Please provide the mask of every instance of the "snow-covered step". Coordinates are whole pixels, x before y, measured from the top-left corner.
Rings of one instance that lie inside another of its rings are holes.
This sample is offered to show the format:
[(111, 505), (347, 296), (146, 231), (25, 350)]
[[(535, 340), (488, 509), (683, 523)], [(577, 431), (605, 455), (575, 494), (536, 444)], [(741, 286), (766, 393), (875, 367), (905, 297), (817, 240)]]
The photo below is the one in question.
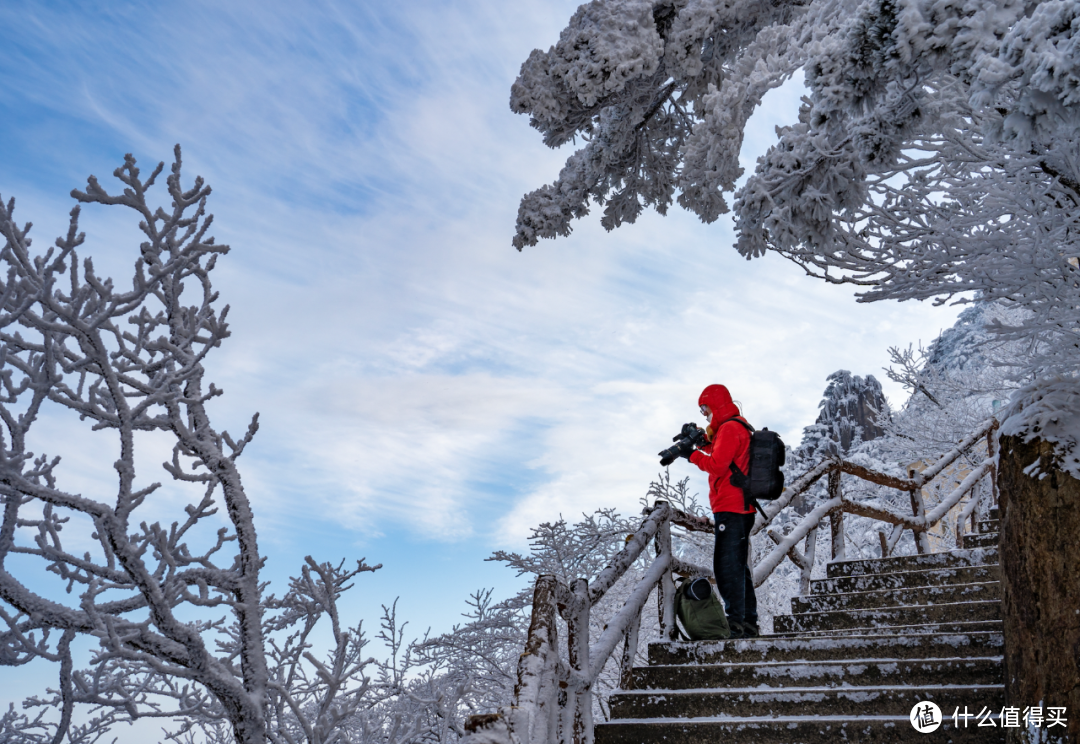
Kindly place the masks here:
[(822, 661), (813, 660), (742, 663), (654, 665), (633, 670), (631, 690), (673, 690), (706, 688), (791, 687), (856, 687), (894, 684), (899, 681), (912, 686), (1002, 684), (1002, 656), (977, 657), (954, 656), (934, 658), (857, 658)]
[(971, 537), (995, 540), (992, 546), (925, 555), (831, 563), (825, 580), (812, 581), (810, 595), (792, 600), (794, 615), (774, 617), (774, 635), (765, 638), (704, 643), (654, 643), (649, 646), (649, 667), (633, 670), (629, 688), (609, 698), (610, 721), (596, 727), (596, 744), (707, 744), (711, 742), (794, 744), (843, 741), (865, 743), (916, 740), (908, 717), (915, 703), (936, 701), (947, 720), (933, 735), (934, 742), (1003, 742), (1000, 728), (952, 726), (951, 711), (965, 707), (972, 712), (998, 710), (1003, 706), (1002, 633), (997, 535), (987, 530)]
[(649, 665), (678, 665), (783, 661), (825, 661), (875, 658), (910, 659), (973, 657), (1000, 657), (1003, 652), (1003, 642), (1000, 630), (991, 631), (983, 630), (967, 633), (943, 633), (926, 636), (886, 634), (851, 635), (839, 637), (814, 636), (785, 638), (771, 637), (748, 640), (705, 642), (662, 642), (648, 644)]
[(810, 594), (815, 595), (893, 589), (908, 587), (921, 587), (948, 584), (979, 583), (996, 581), (1000, 580), (1000, 568), (997, 564), (987, 565), (936, 568), (880, 573), (872, 573), (834, 578), (818, 579), (810, 581)]
[(827, 611), (831, 610), (897, 607), (1000, 599), (1000, 583), (996, 581), (956, 584), (928, 585), (911, 588), (821, 594), (792, 598), (792, 613)]
[(998, 533), (1000, 529), (1000, 521), (997, 519), (989, 519), (987, 520), (983, 520), (976, 523), (976, 531), (979, 533)]
[(825, 630), (851, 628), (876, 628), (890, 626), (1001, 620), (1001, 600), (996, 598), (985, 600), (909, 606), (806, 612), (774, 618), (774, 631), (781, 632)]
[(924, 740), (936, 744), (997, 744), (1005, 741), (1003, 729), (978, 727), (975, 719), (955, 729), (949, 716), (937, 731), (922, 736), (911, 727), (908, 714), (895, 716), (866, 715), (852, 716), (826, 716), (810, 714), (800, 716), (756, 718), (707, 717), (686, 719), (629, 719), (615, 720), (597, 727), (595, 744), (747, 744), (833, 744), (841, 742), (864, 744), (895, 744), (901, 742)]
[(924, 623), (909, 625), (833, 628), (822, 630), (802, 630), (773, 633), (771, 637), (832, 637), (897, 634), (924, 637), (942, 633), (953, 634), (965, 634), (984, 631), (1001, 633), (1003, 629), (1003, 622), (999, 619), (962, 622)]
[(830, 578), (926, 569), (985, 565), (999, 563), (996, 544), (991, 548), (963, 549), (920, 555), (846, 561), (837, 561), (827, 564), (827, 577)]
[(999, 543), (999, 533), (993, 532), (991, 533), (979, 533), (964, 535), (963, 540), (965, 548), (984, 548), (997, 547)]
[(618, 692), (609, 698), (611, 718), (688, 718), (725, 715), (755, 717), (804, 715), (810, 710), (819, 716), (866, 715), (907, 716), (916, 703), (932, 701), (951, 712), (956, 706), (979, 709), (984, 705), (1000, 712), (1004, 702), (1004, 687), (999, 683), (986, 684), (913, 686), (900, 684), (849, 687), (705, 688), (686, 690), (635, 690)]

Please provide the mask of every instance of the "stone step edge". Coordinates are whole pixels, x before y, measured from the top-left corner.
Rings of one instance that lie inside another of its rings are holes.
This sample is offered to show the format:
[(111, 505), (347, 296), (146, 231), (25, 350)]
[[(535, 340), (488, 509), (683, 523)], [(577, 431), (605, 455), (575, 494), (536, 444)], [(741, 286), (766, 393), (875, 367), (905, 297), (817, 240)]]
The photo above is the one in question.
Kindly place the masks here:
[(727, 688), (643, 689), (623, 690), (613, 693), (611, 697), (670, 696), (681, 696), (697, 694), (722, 695), (762, 693), (771, 695), (778, 693), (797, 695), (813, 695), (847, 693), (888, 692), (904, 692), (908, 691), (927, 692), (955, 692), (960, 691), (987, 692), (1004, 690), (1004, 684), (947, 684), (945, 685), (859, 685), (839, 687), (819, 686), (795, 687), (786, 686), (772, 687), (764, 685), (752, 687)]
[[(762, 716), (751, 716), (743, 717), (718, 715), (720, 716), (673, 718), (620, 718), (596, 723), (596, 727), (659, 724), (669, 724), (673, 722), (692, 724), (698, 723), (765, 724), (785, 725), (808, 722), (835, 723), (877, 723), (901, 723), (910, 725), (910, 718), (905, 716), (839, 715), (779, 716), (774, 717)], [(1000, 712), (992, 712), (990, 719), (1000, 719)], [(951, 717), (947, 717), (945, 722), (951, 724)]]
[[(999, 619), (954, 622), (942, 622), (923, 624), (884, 626), (864, 626), (846, 629), (841, 632), (835, 629), (816, 631), (797, 631), (783, 632), (760, 636), (763, 639), (833, 638), (828, 634), (835, 633), (837, 638), (849, 637), (853, 635), (864, 636), (872, 635), (897, 637), (898, 633), (881, 633), (882, 628), (888, 628), (898, 631), (908, 631), (911, 635), (931, 637), (942, 634), (949, 635), (966, 635), (972, 632), (980, 632), (978, 628), (985, 628), (991, 624), (1003, 627), (1003, 620)], [(968, 631), (957, 630), (941, 631), (940, 627), (944, 625), (970, 625), (977, 624), (977, 628)], [(1003, 630), (986, 631), (1001, 635)]]
[[(989, 662), (998, 663), (1003, 662), (1003, 655), (996, 656), (916, 657), (907, 658), (893, 657), (874, 657), (828, 660), (817, 660), (801, 659), (785, 661), (733, 662), (699, 663), (692, 666), (703, 669), (768, 668), (798, 665), (813, 666), (842, 666), (862, 664), (866, 665), (889, 664), (947, 663), (952, 662), (966, 663), (979, 662)], [(633, 667), (634, 672), (654, 669), (665, 670), (680, 670), (686, 668), (687, 664), (657, 664)]]
[[(896, 634), (875, 632), (863, 634), (846, 633), (835, 637), (826, 635), (807, 636), (803, 633), (793, 632), (791, 633), (764, 635), (753, 639), (743, 639), (708, 641), (651, 641), (649, 645), (663, 646), (674, 645), (696, 648), (700, 648), (708, 644), (745, 643), (745, 644), (768, 643), (773, 639), (786, 642), (792, 641), (801, 642), (823, 642), (815, 645), (829, 647), (824, 641), (842, 640), (849, 641), (854, 645), (859, 641), (877, 641), (886, 640), (893, 641), (910, 637)], [(968, 638), (972, 636), (989, 639), (993, 636), (999, 637), (1003, 635), (1001, 630), (974, 630), (969, 632), (930, 632), (920, 635), (920, 641), (923, 636), (951, 645), (956, 645), (945, 640), (953, 638)], [(973, 621), (981, 623), (1000, 623), (1003, 621)], [(922, 645), (899, 642), (891, 645)], [(880, 631), (880, 628), (867, 628), (866, 630)], [(896, 627), (925, 627), (924, 626), (893, 626)]]
[[(666, 653), (674, 653), (672, 646), (677, 645), (700, 656), (721, 651), (727, 651), (765, 654), (772, 651), (783, 652), (801, 651), (816, 652), (832, 649), (871, 648), (891, 647), (914, 648), (924, 647), (939, 648), (944, 644), (957, 649), (987, 649), (999, 647), (1004, 641), (1001, 621), (994, 621), (1000, 628), (994, 629), (983, 627), (969, 631), (953, 631), (912, 634), (882, 633), (880, 628), (862, 629), (873, 632), (829, 635), (823, 634), (816, 635), (800, 634), (765, 636), (758, 639), (743, 639), (719, 641), (674, 642), (651, 642), (649, 646), (665, 647)], [(941, 640), (946, 638), (966, 639), (953, 642)], [(686, 663), (695, 663), (687, 659)]]
[[(770, 635), (830, 634), (845, 635), (855, 632), (864, 633), (885, 631), (889, 633), (904, 632), (922, 635), (944, 632), (951, 633), (962, 632), (974, 623), (999, 625), (1003, 623), (1003, 617), (1000, 611), (1002, 600), (996, 599), (959, 603), (944, 603), (937, 605), (917, 605), (880, 608), (838, 609), (819, 611), (804, 611), (780, 617), (789, 617), (803, 626), (802, 630), (776, 631)], [(927, 621), (923, 616), (901, 620), (906, 615), (924, 616), (930, 612), (949, 614), (954, 613), (966, 613), (957, 618)], [(852, 627), (834, 627), (836, 623), (847, 620), (852, 623)], [(994, 614), (990, 617), (970, 619), (970, 614)], [(958, 608), (953, 605), (978, 605), (974, 607)]]
[(945, 602), (937, 604), (905, 605), (898, 607), (841, 609), (814, 611), (805, 611), (791, 614), (791, 616), (805, 617), (818, 616), (843, 612), (854, 613), (887, 612), (895, 610), (903, 610), (908, 611), (925, 610), (929, 608), (944, 608), (967, 605), (976, 605), (999, 604), (1003, 601), (999, 598), (994, 599), (985, 599), (956, 602)]
[(818, 594), (798, 595), (792, 598), (809, 601), (826, 597), (849, 597), (853, 598), (866, 597), (873, 595), (882, 595), (899, 592), (913, 592), (925, 589), (954, 589), (962, 587), (1000, 585), (1000, 581), (970, 582), (955, 584), (938, 584), (922, 586), (906, 586), (850, 592), (823, 592)]
[[(891, 556), (887, 558), (861, 558), (839, 561), (832, 561), (827, 564), (827, 569), (852, 564), (868, 564), (868, 566), (887, 566), (892, 563), (906, 562), (933, 567), (960, 567), (999, 564), (998, 546), (988, 546), (987, 547), (957, 548), (920, 555)], [(840, 578), (850, 576), (859, 576), (880, 573), (879, 571), (870, 570), (854, 574), (846, 573), (835, 576), (827, 574), (827, 578)], [(978, 563), (963, 562), (962, 558), (983, 561)], [(949, 562), (950, 557), (960, 561), (959, 565)]]
[(881, 579), (898, 576), (909, 576), (917, 574), (929, 574), (925, 577), (930, 583), (903, 587), (894, 587), (898, 589), (903, 588), (911, 589), (938, 586), (929, 575), (931, 572), (952, 571), (992, 567), (1000, 567), (999, 563), (966, 566), (938, 567), (908, 571), (902, 571), (859, 574), (811, 579), (810, 585), (811, 590), (809, 595), (797, 595), (807, 597), (833, 594), (836, 592), (826, 591), (814, 592), (815, 586), (820, 586), (827, 582), (832, 582), (844, 580), (868, 578)]

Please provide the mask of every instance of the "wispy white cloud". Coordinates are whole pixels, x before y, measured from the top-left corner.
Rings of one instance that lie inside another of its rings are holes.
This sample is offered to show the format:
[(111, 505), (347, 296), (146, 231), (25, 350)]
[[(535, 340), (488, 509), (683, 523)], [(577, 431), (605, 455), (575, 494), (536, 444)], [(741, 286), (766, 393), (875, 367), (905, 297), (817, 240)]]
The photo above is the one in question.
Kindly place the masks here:
[[(7, 170), (0, 193), (31, 193), (28, 210), (65, 214), (64, 194), (90, 171), (104, 177), (129, 149), (147, 161), (167, 157), (174, 141), (184, 144), (188, 175), (202, 173), (216, 189), (217, 234), (235, 249), (219, 268), (218, 285), (230, 305), (234, 334), (211, 363), (213, 376), (227, 391), (214, 413), (234, 433), (258, 409), (263, 427), (243, 464), (265, 540), (282, 545), (313, 524), (323, 537), (320, 549), (336, 552), (382, 535), (406, 534), (433, 542), (479, 540), (491, 545), (519, 545), (531, 524), (611, 504), (629, 512), (658, 470), (655, 456), (682, 422), (694, 418), (699, 390), (711, 381), (728, 383), (752, 420), (794, 439), (814, 417), (826, 375), (841, 367), (878, 375), (888, 345), (931, 337), (956, 314), (919, 305), (857, 306), (845, 289), (817, 284), (774, 256), (748, 263), (733, 253), (730, 223), (702, 226), (687, 215), (644, 216), (638, 225), (607, 234), (587, 218), (572, 237), (517, 254), (509, 245), (519, 196), (554, 177), (567, 153), (546, 151), (525, 121), (507, 111), (508, 87), (531, 47), (552, 44), (576, 2), (460, 3), (185, 4), (74, 12), (9, 3), (0, 18), (22, 41), (0, 53), (0, 72), (20, 71), (0, 95), (6, 124), (31, 144), (34, 121), (66, 134)], [(138, 241), (125, 217), (88, 210), (89, 245), (114, 276), (128, 272)], [(767, 100), (771, 116), (793, 116), (798, 86)], [(82, 484), (110, 476), (87, 467)], [(770, 133), (775, 122), (762, 120), (752, 131)], [(769, 136), (747, 142), (764, 149)]]

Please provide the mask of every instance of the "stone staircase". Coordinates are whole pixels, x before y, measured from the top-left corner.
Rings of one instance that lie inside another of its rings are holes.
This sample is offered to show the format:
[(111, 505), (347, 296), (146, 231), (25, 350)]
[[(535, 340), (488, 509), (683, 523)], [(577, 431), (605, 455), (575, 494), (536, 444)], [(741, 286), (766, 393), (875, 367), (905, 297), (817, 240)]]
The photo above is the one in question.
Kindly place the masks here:
[[(793, 615), (774, 617), (774, 635), (762, 639), (691, 643), (665, 642), (649, 644), (649, 666), (633, 670), (632, 687), (610, 697), (610, 721), (596, 726), (596, 744), (703, 744), (709, 742), (791, 744), (826, 742), (1004, 742), (1001, 727), (978, 726), (984, 708), (994, 714), (988, 719), (996, 724), (1003, 705), (1003, 645), (997, 553), (997, 509), (965, 539), (964, 549), (921, 556), (830, 563), (825, 579), (812, 581), (810, 596), (793, 598)], [(943, 722), (937, 730), (927, 735), (915, 729), (909, 718), (914, 704), (927, 701), (938, 704)], [(954, 727), (954, 709), (973, 716)]]

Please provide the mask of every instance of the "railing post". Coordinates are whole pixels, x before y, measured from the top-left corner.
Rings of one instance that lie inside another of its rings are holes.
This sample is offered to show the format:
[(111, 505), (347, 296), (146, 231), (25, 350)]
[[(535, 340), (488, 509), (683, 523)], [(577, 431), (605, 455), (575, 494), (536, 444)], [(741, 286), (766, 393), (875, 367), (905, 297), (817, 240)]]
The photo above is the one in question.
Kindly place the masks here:
[[(845, 561), (845, 548), (843, 514), (843, 508), (841, 504), (829, 512), (831, 536), (832, 561)], [(828, 482), (828, 496), (830, 500), (842, 496), (841, 485), (841, 470), (838, 466), (829, 471)]]
[[(989, 474), (991, 482), (991, 493), (994, 507), (999, 505), (999, 494), (997, 478), (997, 465), (990, 465)], [(996, 453), (996, 443), (995, 438), (998, 427), (997, 420), (987, 434), (987, 453), (990, 458), (994, 457)]]
[[(913, 488), (909, 493), (913, 516), (918, 517), (925, 517), (925, 507), (922, 497), (921, 488)], [(929, 539), (925, 530), (913, 530), (915, 543), (918, 555), (928, 554), (930, 550)], [(916, 472), (915, 470), (909, 470), (909, 479), (914, 479)]]
[(593, 744), (593, 732), (591, 684), (588, 679), (590, 663), (589, 658), (589, 639), (590, 603), (587, 579), (579, 578), (571, 583), (570, 590), (574, 601), (569, 613), (567, 627), (569, 663), (572, 677), (568, 689), (568, 706), (573, 709), (572, 730), (574, 744)]
[[(956, 548), (963, 548), (966, 530), (964, 513), (968, 512), (970, 523), (970, 532), (974, 534), (976, 527), (976, 512), (978, 508), (978, 502), (982, 497), (982, 487), (981, 482), (974, 485), (969, 494), (968, 503), (957, 516), (955, 527)], [(964, 502), (962, 500), (958, 506)]]
[(806, 535), (804, 546), (804, 552), (805, 564), (802, 570), (800, 580), (800, 596), (807, 596), (809, 593), (809, 587), (816, 554), (817, 536), (818, 527), (814, 526)]
[(888, 557), (888, 540), (883, 530), (878, 530), (880, 546), (881, 558), (885, 558)]
[[(970, 524), (970, 532), (975, 533), (977, 528), (977, 512), (979, 508), (978, 502), (976, 505), (971, 511), (969, 516)], [(970, 498), (981, 498), (982, 494), (981, 482), (974, 487)]]
[[(663, 574), (658, 586), (658, 613), (660, 629), (660, 635), (663, 640), (673, 640), (675, 636), (675, 621), (674, 602), (675, 588), (670, 567)], [(670, 507), (667, 501), (656, 501), (656, 508), (668, 507), (668, 514), (659, 526), (655, 540), (656, 553), (658, 558), (672, 554)]]
[[(954, 535), (956, 548), (961, 549), (964, 547), (965, 526), (965, 518), (963, 513), (963, 509), (961, 509), (961, 513), (957, 515), (955, 522)], [(975, 496), (974, 489), (971, 497)]]
[(620, 688), (624, 690), (631, 689), (633, 666), (637, 651), (641, 618), (639, 612), (624, 634), (623, 647), (620, 663)]
[(904, 526), (901, 524), (896, 524), (893, 528), (893, 530), (887, 541), (887, 548), (890, 553), (896, 546), (904, 531)]
[(557, 675), (558, 653), (557, 644), (556, 604), (557, 578), (552, 575), (540, 575), (536, 580), (533, 599), (531, 621), (524, 651), (518, 662), (518, 679), (514, 692), (515, 707), (525, 712), (528, 730), (517, 732), (519, 737), (527, 736), (528, 744), (553, 744), (557, 733), (558, 695), (559, 691)]

